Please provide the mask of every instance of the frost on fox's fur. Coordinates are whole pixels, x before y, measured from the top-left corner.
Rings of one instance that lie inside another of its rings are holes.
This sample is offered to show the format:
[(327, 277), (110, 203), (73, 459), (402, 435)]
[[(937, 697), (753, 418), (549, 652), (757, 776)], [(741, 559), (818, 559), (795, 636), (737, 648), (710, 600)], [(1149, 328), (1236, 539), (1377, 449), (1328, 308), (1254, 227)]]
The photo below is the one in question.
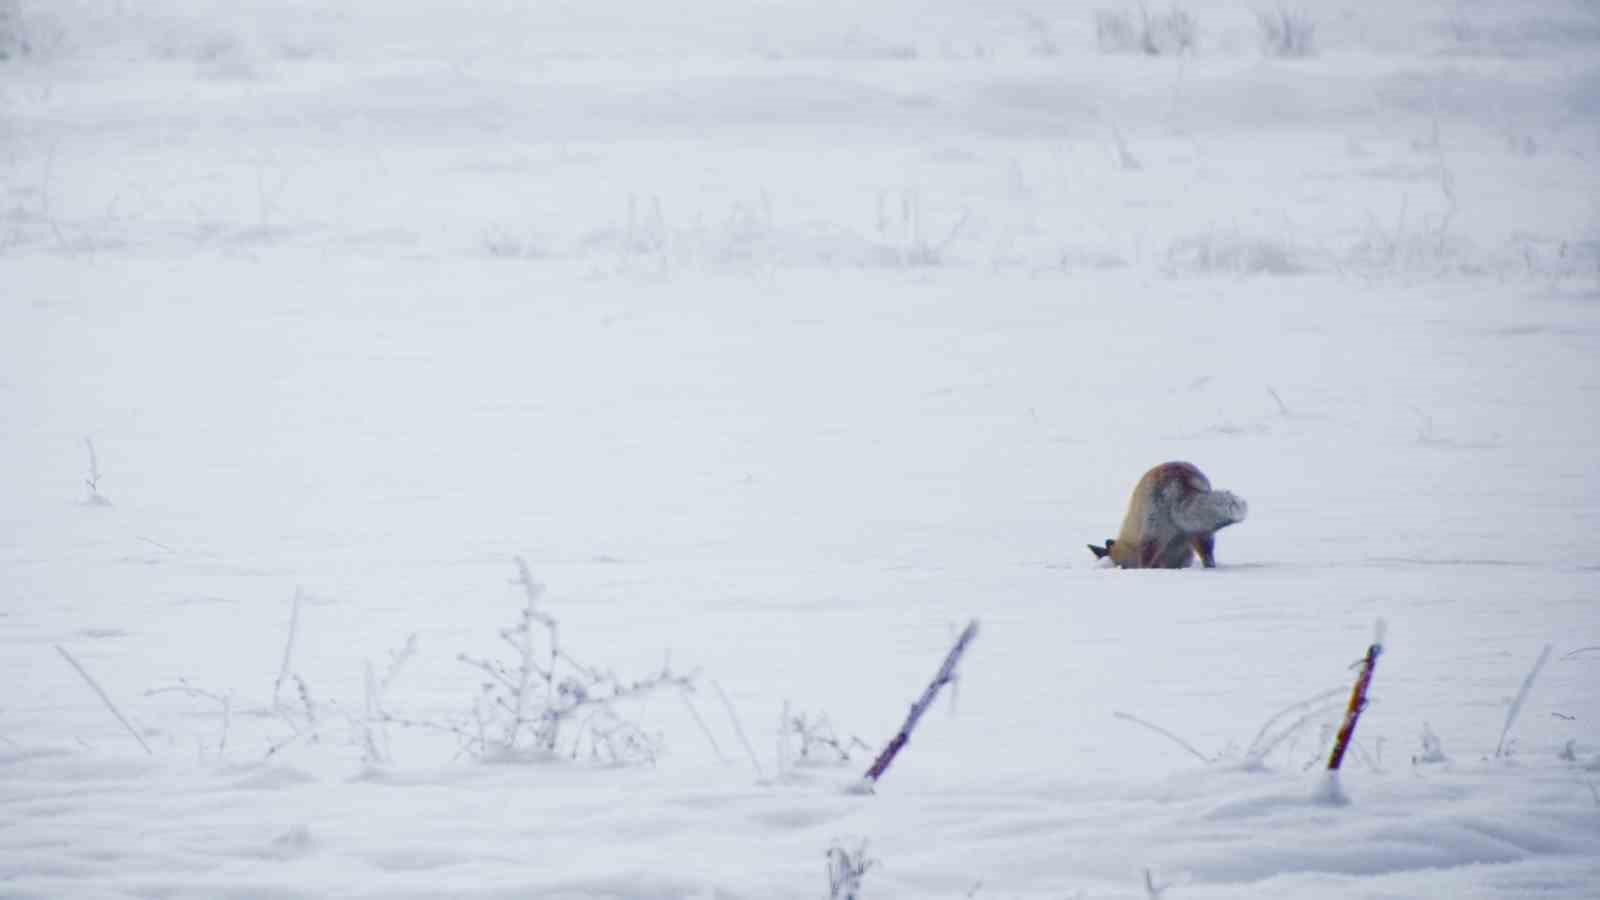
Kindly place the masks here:
[(1230, 492), (1212, 489), (1208, 478), (1195, 466), (1186, 462), (1169, 462), (1154, 467), (1143, 476), (1134, 489), (1120, 533), (1102, 546), (1088, 545), (1097, 558), (1108, 558), (1120, 568), (1183, 568), (1189, 566), (1197, 554), (1206, 568), (1215, 567), (1215, 532), (1245, 519), (1249, 510), (1244, 499)]

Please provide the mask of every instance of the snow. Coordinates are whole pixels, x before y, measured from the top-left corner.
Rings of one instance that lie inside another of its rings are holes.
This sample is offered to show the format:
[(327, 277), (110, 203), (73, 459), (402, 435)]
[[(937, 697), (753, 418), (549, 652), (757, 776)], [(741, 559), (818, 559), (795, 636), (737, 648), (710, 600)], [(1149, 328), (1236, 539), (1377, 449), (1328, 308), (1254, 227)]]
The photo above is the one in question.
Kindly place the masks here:
[[(1592, 897), (1600, 878), (1600, 484), (1594, 464), (1600, 396), (1600, 23), (1591, 3), (1318, 3), (1314, 56), (1264, 58), (1251, 9), (1193, 1), (1198, 46), (1180, 58), (1098, 52), (1092, 3), (439, 3), (0, 2), (0, 530), (0, 897), (825, 898), (831, 861), (864, 853), (861, 898)], [(656, 690), (615, 708), (650, 746), (653, 764), (592, 759), (599, 719), (571, 723), (553, 754), (479, 754), (436, 726), (467, 722), (488, 675), (459, 658), (516, 660), (501, 634), (525, 608), (514, 558), (524, 558), (567, 653), (624, 680), (694, 673), (695, 691)], [(1099, 567), (1085, 546), (1113, 535), (1141, 472), (1183, 458), (1250, 505), (1250, 519), (1218, 534), (1218, 570), (1123, 571)], [(983, 629), (909, 743), (871, 793), (850, 792), (970, 619)], [(1356, 670), (1380, 620), (1384, 650), (1343, 772), (1321, 771)], [(841, 765), (779, 733), (785, 714), (861, 739)], [(152, 750), (148, 755), (57, 648), (78, 661)]]

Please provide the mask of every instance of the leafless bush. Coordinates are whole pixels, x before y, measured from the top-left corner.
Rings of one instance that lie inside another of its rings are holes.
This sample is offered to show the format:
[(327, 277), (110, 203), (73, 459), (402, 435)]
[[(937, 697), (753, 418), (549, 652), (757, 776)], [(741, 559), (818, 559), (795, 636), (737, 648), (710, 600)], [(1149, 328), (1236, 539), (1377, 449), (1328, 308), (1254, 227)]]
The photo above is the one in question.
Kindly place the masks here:
[[(461, 740), (463, 753), (483, 759), (512, 760), (554, 755), (563, 751), (574, 758), (586, 752), (591, 759), (612, 765), (654, 761), (660, 749), (659, 739), (617, 713), (616, 704), (664, 688), (693, 689), (695, 674), (675, 674), (666, 662), (657, 673), (626, 682), (611, 672), (580, 664), (560, 645), (558, 621), (539, 606), (544, 588), (532, 579), (525, 561), (518, 557), (515, 584), (521, 587), (527, 601), (516, 622), (499, 633), (514, 654), (513, 661), (459, 655), (458, 659), (488, 677), (474, 701), (470, 719), (443, 726), (407, 721), (382, 713), (383, 721), (450, 731)], [(574, 725), (570, 745), (560, 747), (564, 727)]]
[(942, 266), (947, 260), (947, 249), (964, 233), (970, 218), (970, 211), (964, 210), (950, 227), (942, 239), (930, 237), (927, 233), (921, 193), (919, 189), (909, 189), (901, 192), (898, 204), (891, 203), (887, 192), (879, 192), (877, 200), (876, 225), (885, 261), (906, 268), (923, 268)]
[(1152, 15), (1142, 2), (1136, 10), (1114, 10), (1100, 9), (1095, 12), (1096, 37), (1099, 50), (1104, 53), (1134, 53), (1152, 56), (1177, 55), (1194, 50), (1196, 34), (1194, 18), (1175, 4), (1168, 12)]
[(836, 841), (827, 851), (827, 872), (829, 883), (829, 900), (858, 900), (861, 896), (861, 885), (867, 872), (879, 862), (867, 855), (865, 841), (861, 842), (851, 849)]
[(1023, 16), (1023, 23), (1029, 35), (1029, 50), (1034, 55), (1044, 57), (1054, 57), (1060, 55), (1062, 48), (1054, 36), (1049, 21), (1040, 16), (1028, 14)]
[(389, 653), (390, 662), (382, 677), (378, 677), (370, 660), (364, 664), (364, 699), (362, 715), (354, 723), (361, 742), (363, 764), (370, 769), (388, 764), (392, 760), (386, 725), (392, 717), (386, 711), (384, 701), (385, 694), (417, 651), (417, 636), (414, 632), (408, 638), (404, 646)]
[(783, 732), (785, 738), (791, 737), (799, 739), (799, 762), (804, 763), (835, 762), (840, 763), (849, 762), (854, 751), (859, 749), (870, 750), (869, 746), (856, 735), (841, 739), (835, 731), (826, 713), (811, 715), (802, 712), (784, 717)]
[(549, 255), (542, 241), (531, 232), (503, 226), (492, 226), (484, 229), (481, 235), (481, 244), (485, 252), (494, 257), (505, 259), (539, 259)]
[(21, 0), (0, 0), (0, 62), (29, 56), (35, 53), (35, 41), (31, 31), (29, 18), (24, 15)]
[(1263, 51), (1270, 56), (1282, 58), (1305, 58), (1315, 54), (1316, 23), (1307, 12), (1280, 6), (1276, 10), (1256, 11), (1259, 37)]
[(271, 743), (265, 755), (269, 759), (286, 748), (302, 741), (309, 744), (319, 744), (321, 740), (322, 718), (319, 705), (314, 699), (306, 682), (298, 675), (293, 675), (292, 680), (296, 689), (297, 704), (280, 704), (275, 710), (276, 717), (290, 729), (291, 735)]
[(1442, 748), (1442, 741), (1427, 722), (1424, 722), (1420, 736), (1420, 751), (1412, 757), (1412, 765), (1445, 763), (1449, 761)]
[(1180, 238), (1169, 245), (1163, 267), (1169, 275), (1267, 275), (1284, 276), (1302, 274), (1308, 269), (1294, 248), (1274, 236), (1254, 236), (1238, 233), (1223, 233), (1209, 232)]

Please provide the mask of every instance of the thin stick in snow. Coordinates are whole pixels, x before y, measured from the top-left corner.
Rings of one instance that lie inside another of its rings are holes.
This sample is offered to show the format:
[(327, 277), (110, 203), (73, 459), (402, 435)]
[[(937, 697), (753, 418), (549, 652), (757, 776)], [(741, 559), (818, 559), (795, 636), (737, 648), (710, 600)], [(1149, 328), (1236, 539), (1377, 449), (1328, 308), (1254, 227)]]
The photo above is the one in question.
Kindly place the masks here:
[(194, 687), (184, 678), (178, 678), (179, 684), (174, 686), (144, 690), (144, 696), (156, 696), (175, 693), (194, 698), (205, 699), (217, 704), (220, 708), (221, 722), (221, 732), (217, 749), (217, 758), (221, 759), (226, 751), (231, 724), (231, 694), (219, 694)]
[(280, 707), (281, 702), (280, 697), (282, 686), (289, 676), (293, 650), (297, 633), (299, 616), (303, 593), (300, 588), (296, 588), (292, 603), (291, 617), (279, 673), (274, 684), (273, 704), (275, 709)]
[(1525, 678), (1509, 709), (1495, 753), (1496, 758), (1505, 755), (1506, 743), (1507, 738), (1535, 681), (1551, 655), (1553, 649), (1552, 645), (1547, 644), (1543, 648), (1533, 667)]
[[(513, 690), (513, 717), (507, 728), (504, 747), (514, 751), (522, 725), (529, 720), (528, 708), (532, 686), (536, 675), (540, 675), (546, 682), (548, 702), (555, 704), (557, 691), (555, 669), (559, 653), (555, 619), (537, 609), (544, 587), (534, 580), (524, 558), (518, 555), (513, 558), (519, 574), (513, 583), (523, 590), (525, 597), (525, 607), (514, 635), (502, 631), (502, 635), (516, 650), (521, 660)], [(536, 622), (544, 626), (550, 634), (550, 667), (543, 673), (539, 673), (534, 658), (534, 647), (533, 627)]]
[(979, 622), (972, 619), (961, 633), (956, 643), (948, 653), (935, 676), (918, 700), (913, 704), (901, 729), (884, 749), (864, 776), (863, 787), (869, 790), (885, 772), (896, 756), (909, 740), (918, 722), (944, 685), (954, 680), (956, 666), (965, 650), (978, 633)]
[(101, 506), (110, 506), (110, 501), (99, 492), (98, 485), (101, 475), (98, 466), (97, 455), (92, 438), (86, 435), (83, 440), (88, 456), (88, 476), (83, 480), (89, 492), (86, 502), (90, 505)]
[(777, 777), (779, 781), (785, 780), (790, 767), (789, 759), (788, 728), (790, 721), (790, 705), (786, 699), (781, 706), (776, 738), (776, 755)]
[(1351, 695), (1344, 720), (1339, 730), (1327, 767), (1328, 771), (1338, 771), (1353, 735), (1361, 713), (1367, 704), (1366, 695), (1370, 685), (1377, 659), (1381, 655), (1384, 629), (1383, 621), (1379, 620), (1375, 632), (1375, 637), (1360, 665), (1360, 670)]
[(389, 762), (387, 737), (382, 727), (384, 717), (381, 700), (381, 690), (373, 667), (370, 661), (364, 661), (364, 702), (362, 722), (363, 738), (363, 762), (368, 766), (379, 766)]
[(55, 647), (65, 660), (73, 667), (100, 698), (108, 709), (149, 755), (153, 755), (153, 751), (142, 737), (122, 714), (104, 690), (71, 653), (59, 644)]
[[(1282, 743), (1337, 703), (1323, 702), (1344, 692), (1341, 687), (1286, 707), (1266, 723), (1245, 754), (1247, 765), (1258, 765)], [(1298, 709), (1305, 709), (1302, 715), (1271, 736), (1267, 737), (1267, 728), (1283, 716)]]
[(1167, 738), (1177, 744), (1203, 762), (1209, 763), (1213, 761), (1187, 741), (1169, 730), (1134, 715), (1116, 710), (1113, 714), (1116, 718), (1142, 726)]
[(217, 755), (220, 760), (226, 752), (231, 724), (231, 694), (223, 696), (222, 703), (222, 729), (217, 750)]
[(695, 722), (708, 741), (720, 762), (725, 764), (729, 761), (690, 697), (690, 689), (686, 688), (680, 691), (680, 696)]
[(1246, 752), (1245, 756), (1259, 759), (1264, 758), (1277, 743), (1298, 728), (1294, 725), (1282, 730), (1276, 738), (1270, 741), (1267, 736), (1273, 725), (1289, 714), (1299, 710), (1318, 711), (1325, 702), (1343, 693), (1344, 689), (1340, 687), (1322, 692), (1314, 696), (1294, 703), (1280, 710), (1263, 723)]
[(1276, 390), (1269, 385), (1266, 389), (1274, 400), (1278, 407), (1279, 415), (1286, 418), (1292, 417), (1292, 414)]
[(743, 727), (734, 706), (718, 682), (712, 680), (711, 685), (718, 695), (734, 727), (735, 731), (746, 751), (759, 778), (764, 778), (764, 771)]

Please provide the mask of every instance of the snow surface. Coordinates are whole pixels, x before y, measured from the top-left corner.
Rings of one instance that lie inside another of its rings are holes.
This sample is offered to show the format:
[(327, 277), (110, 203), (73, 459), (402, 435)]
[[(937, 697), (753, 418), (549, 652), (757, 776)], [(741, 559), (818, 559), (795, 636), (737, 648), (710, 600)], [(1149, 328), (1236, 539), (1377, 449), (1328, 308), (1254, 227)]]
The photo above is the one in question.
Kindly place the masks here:
[[(1264, 58), (1250, 7), (1188, 1), (1198, 45), (1181, 58), (1099, 52), (1093, 4), (1064, 2), (261, 2), (0, 1), (0, 897), (824, 898), (829, 848), (868, 856), (862, 898), (1594, 897), (1600, 894), (1600, 177), (1600, 16), (1591, 2), (1309, 5), (1318, 52), (1305, 59)], [(563, 739), (559, 758), (480, 763), (450, 734), (388, 723), (386, 760), (370, 759), (363, 725), (370, 663), (391, 716), (435, 725), (463, 721), (485, 677), (457, 657), (507, 657), (499, 632), (518, 618), (515, 556), (526, 558), (569, 651), (626, 679), (696, 671), (696, 691), (651, 693), (616, 710), (660, 744), (655, 764), (609, 765)], [(1112, 535), (1141, 472), (1183, 458), (1250, 503), (1251, 519), (1219, 535), (1217, 571), (1123, 572), (1097, 567), (1084, 545)], [(970, 618), (983, 627), (944, 696), (870, 797), (848, 793)], [(1389, 626), (1368, 709), (1337, 783), (1319, 769), (1377, 619)], [(802, 758), (777, 727), (785, 708), (865, 741), (842, 766)], [(57, 647), (84, 665), (152, 752), (124, 729)], [(288, 684), (277, 683), (299, 591)], [(320, 719), (295, 721), (302, 682)]]

